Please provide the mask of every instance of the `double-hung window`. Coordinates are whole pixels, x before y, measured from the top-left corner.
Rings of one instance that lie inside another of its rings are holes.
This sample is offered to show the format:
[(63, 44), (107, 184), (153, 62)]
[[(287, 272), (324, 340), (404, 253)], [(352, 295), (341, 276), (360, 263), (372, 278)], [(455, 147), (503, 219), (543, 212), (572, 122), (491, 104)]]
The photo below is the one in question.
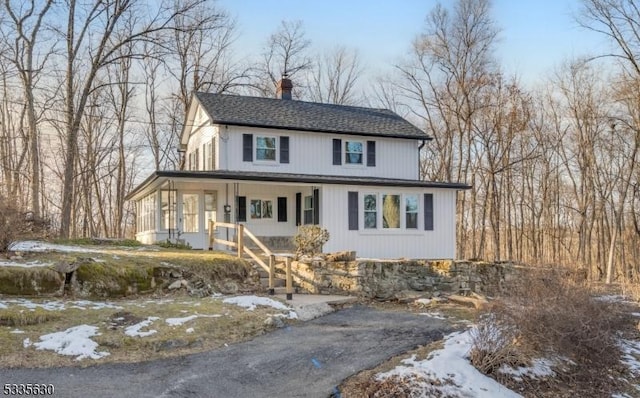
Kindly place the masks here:
[(364, 148), (363, 142), (357, 141), (345, 141), (345, 164), (355, 164), (359, 165), (363, 164), (363, 146)]
[(303, 218), (304, 224), (307, 225), (309, 224), (313, 224), (313, 196), (309, 195), (304, 197)]
[(408, 229), (418, 229), (418, 195), (406, 195), (405, 198), (405, 227)]
[(373, 194), (364, 195), (364, 229), (377, 229), (377, 195)]
[(261, 161), (276, 161), (276, 145), (277, 139), (276, 137), (262, 136), (256, 136), (256, 160)]

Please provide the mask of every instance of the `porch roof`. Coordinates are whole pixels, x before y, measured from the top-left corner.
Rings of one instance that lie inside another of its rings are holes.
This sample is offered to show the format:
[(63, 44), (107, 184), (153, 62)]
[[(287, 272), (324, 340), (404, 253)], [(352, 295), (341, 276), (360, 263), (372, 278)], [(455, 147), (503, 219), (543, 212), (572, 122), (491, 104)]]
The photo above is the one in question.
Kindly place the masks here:
[(124, 199), (129, 200), (159, 179), (201, 179), (270, 182), (279, 182), (309, 184), (326, 184), (368, 186), (406, 187), (413, 188), (439, 188), (461, 190), (471, 189), (471, 186), (463, 183), (441, 182), (414, 180), (371, 177), (342, 176), (298, 174), (291, 173), (257, 172), (219, 170), (211, 171), (193, 171), (178, 170), (174, 171), (156, 171), (129, 193)]

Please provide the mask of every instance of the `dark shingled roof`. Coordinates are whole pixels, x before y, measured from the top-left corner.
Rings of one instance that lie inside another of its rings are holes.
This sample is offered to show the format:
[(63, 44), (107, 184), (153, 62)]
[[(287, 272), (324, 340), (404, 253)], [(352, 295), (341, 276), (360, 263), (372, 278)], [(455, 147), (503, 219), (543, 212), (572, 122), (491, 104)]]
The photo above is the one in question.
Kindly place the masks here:
[(426, 140), (432, 139), (427, 134), (400, 116), (389, 110), (288, 100), (196, 92), (195, 95), (211, 118), (214, 123), (232, 125), (308, 131), (403, 138)]

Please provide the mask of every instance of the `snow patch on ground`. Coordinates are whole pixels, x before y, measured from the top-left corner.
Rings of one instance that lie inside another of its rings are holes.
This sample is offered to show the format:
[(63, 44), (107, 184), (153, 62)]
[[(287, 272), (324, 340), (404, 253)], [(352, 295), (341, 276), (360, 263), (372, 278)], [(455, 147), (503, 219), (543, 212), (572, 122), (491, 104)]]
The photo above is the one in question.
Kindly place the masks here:
[(224, 299), (222, 303), (230, 304), (234, 304), (245, 308), (249, 311), (253, 311), (259, 306), (265, 306), (270, 307), (281, 310), (289, 310), (290, 308), (284, 304), (278, 301), (269, 298), (256, 296), (237, 296)]
[(42, 263), (36, 260), (31, 262), (21, 263), (13, 261), (0, 261), (0, 267), (15, 267), (26, 268), (43, 267), (47, 267), (53, 265), (52, 263)]
[(470, 331), (448, 335), (445, 339), (444, 348), (431, 353), (428, 360), (417, 361), (415, 355), (408, 359), (402, 361), (403, 364), (388, 372), (378, 374), (377, 378), (381, 380), (393, 376), (414, 378), (416, 385), (420, 390), (421, 395), (414, 395), (418, 397), (443, 396), (470, 397), (490, 397), (501, 398), (522, 397), (516, 393), (481, 373), (471, 365), (467, 357), (469, 351), (472, 345), (472, 340)]
[(81, 360), (86, 358), (99, 359), (110, 354), (107, 352), (100, 352), (96, 351), (98, 344), (89, 338), (95, 336), (99, 335), (97, 326), (79, 325), (65, 330), (65, 331), (48, 334), (40, 337), (41, 342), (32, 343), (38, 350), (51, 350), (62, 355), (76, 356), (76, 360)]
[(61, 311), (70, 308), (80, 309), (84, 310), (89, 309), (93, 310), (108, 309), (114, 309), (121, 310), (123, 307), (107, 302), (100, 302), (84, 300), (72, 301), (67, 301), (67, 302), (58, 300), (50, 301), (36, 302), (26, 299), (21, 298), (19, 299), (13, 299), (0, 302), (0, 309), (4, 308), (6, 309), (10, 305), (20, 306), (32, 310), (39, 308), (50, 311)]
[(198, 318), (215, 318), (223, 316), (218, 314), (209, 315), (195, 314), (190, 316), (179, 318), (169, 318), (165, 319), (165, 322), (170, 326), (179, 326), (185, 323), (195, 319)]
[(157, 333), (157, 330), (140, 331), (141, 329), (149, 327), (152, 323), (161, 318), (155, 317), (149, 317), (144, 321), (142, 321), (136, 324), (129, 326), (125, 329), (125, 335), (133, 337), (146, 337)]
[(426, 316), (431, 318), (443, 320), (447, 318), (442, 314), (438, 312), (431, 312), (429, 313), (421, 313), (418, 315)]
[(621, 339), (618, 343), (623, 353), (621, 361), (623, 362), (634, 375), (640, 375), (640, 341), (628, 340)]
[(504, 364), (498, 371), (504, 374), (507, 374), (512, 376), (515, 381), (523, 381), (522, 377), (525, 376), (532, 378), (537, 378), (552, 377), (556, 375), (552, 368), (557, 365), (556, 361), (549, 359), (533, 359), (531, 366), (514, 368)]
[(9, 247), (9, 251), (30, 252), (45, 252), (49, 251), (64, 252), (93, 253), (101, 252), (98, 250), (76, 246), (56, 244), (38, 241), (19, 241), (12, 243)]
[(268, 298), (251, 295), (249, 296), (239, 296), (227, 298), (223, 300), (223, 303), (230, 304), (234, 304), (247, 309), (249, 311), (254, 311), (258, 306), (262, 306), (271, 307), (280, 310), (289, 311), (288, 319), (297, 319), (298, 317), (295, 311), (292, 311), (290, 307), (278, 301)]

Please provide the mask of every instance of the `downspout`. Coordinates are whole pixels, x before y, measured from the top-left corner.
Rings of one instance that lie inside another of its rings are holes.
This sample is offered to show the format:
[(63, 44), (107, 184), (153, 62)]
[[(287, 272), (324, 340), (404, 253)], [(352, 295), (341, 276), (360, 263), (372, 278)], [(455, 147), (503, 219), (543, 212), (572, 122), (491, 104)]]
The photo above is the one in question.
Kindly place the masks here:
[(418, 148), (418, 180), (420, 180), (422, 179), (420, 174), (421, 168), (421, 164), (420, 153), (422, 149), (426, 144), (426, 140), (423, 139), (421, 143)]

